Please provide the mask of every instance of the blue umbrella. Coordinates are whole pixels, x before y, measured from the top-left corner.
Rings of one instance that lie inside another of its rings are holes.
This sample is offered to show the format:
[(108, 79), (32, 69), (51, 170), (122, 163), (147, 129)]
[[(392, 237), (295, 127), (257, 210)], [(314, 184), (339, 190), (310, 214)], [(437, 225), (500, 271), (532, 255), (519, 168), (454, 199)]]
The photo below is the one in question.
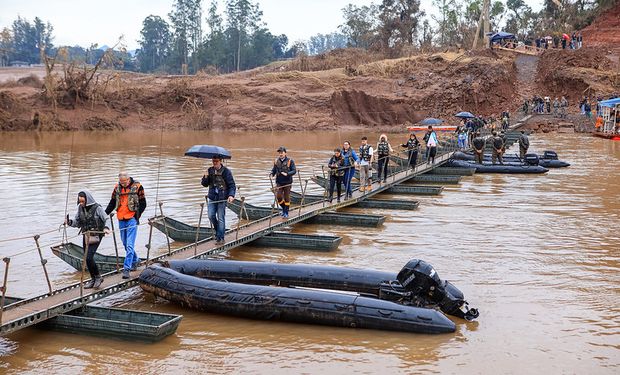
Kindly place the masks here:
[(469, 112), (460, 112), (453, 116), (463, 118), (475, 118), (475, 116)]
[(231, 155), (229, 151), (224, 148), (218, 146), (208, 145), (194, 145), (185, 152), (185, 156), (189, 156), (201, 158), (212, 158), (231, 159)]
[(427, 118), (419, 122), (420, 124), (425, 125), (437, 125), (442, 123), (443, 121), (439, 119), (433, 118)]

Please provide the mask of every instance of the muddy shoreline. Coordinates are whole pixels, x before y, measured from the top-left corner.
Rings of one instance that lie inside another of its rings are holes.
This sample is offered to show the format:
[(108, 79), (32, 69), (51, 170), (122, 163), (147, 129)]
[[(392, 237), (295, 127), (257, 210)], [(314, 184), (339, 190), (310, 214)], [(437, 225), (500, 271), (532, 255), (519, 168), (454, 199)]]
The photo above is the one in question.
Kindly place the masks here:
[(380, 131), (395, 131), (428, 117), (439, 117), (456, 124), (455, 113), (464, 109), (486, 117), (497, 117), (505, 110), (515, 113), (533, 93), (566, 96), (573, 106), (579, 101), (585, 88), (603, 95), (620, 89), (613, 63), (602, 50), (584, 48), (576, 51), (555, 50), (546, 52), (526, 71), (526, 77), (519, 76), (521, 61), (512, 54), (488, 50), (457, 53), (424, 54), (389, 60), (369, 59), (357, 64), (359, 51), (337, 51), (332, 56), (306, 57), (303, 65), (296, 61), (270, 65), (245, 72), (220, 76), (199, 75), (191, 76), (163, 76), (113, 71), (97, 72), (96, 85), (83, 94), (62, 91), (62, 72), (54, 72), (56, 105), (45, 89), (43, 68), (0, 68), (0, 131), (118, 130), (147, 129), (157, 130), (292, 131), (366, 129)]

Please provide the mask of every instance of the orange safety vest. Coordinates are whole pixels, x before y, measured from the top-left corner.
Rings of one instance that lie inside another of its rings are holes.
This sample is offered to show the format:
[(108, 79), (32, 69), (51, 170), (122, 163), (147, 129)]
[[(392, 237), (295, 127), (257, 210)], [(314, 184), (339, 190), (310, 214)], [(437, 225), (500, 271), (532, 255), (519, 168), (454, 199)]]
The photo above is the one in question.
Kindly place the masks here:
[(603, 119), (602, 117), (598, 117), (595, 124), (595, 128), (597, 128), (597, 129), (602, 127), (603, 123)]
[(120, 220), (127, 220), (133, 218), (138, 210), (139, 206), (139, 200), (138, 191), (141, 186), (140, 182), (134, 181), (134, 183), (126, 188), (118, 184), (115, 186), (116, 204), (117, 218)]

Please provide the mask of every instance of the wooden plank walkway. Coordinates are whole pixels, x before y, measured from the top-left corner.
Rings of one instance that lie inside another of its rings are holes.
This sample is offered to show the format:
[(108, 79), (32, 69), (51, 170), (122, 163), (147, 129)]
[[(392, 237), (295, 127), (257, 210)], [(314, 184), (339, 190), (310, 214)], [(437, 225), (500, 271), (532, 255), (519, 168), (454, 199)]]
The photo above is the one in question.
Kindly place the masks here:
[[(288, 220), (275, 215), (242, 225), (236, 230), (229, 231), (226, 236), (226, 242), (222, 245), (216, 245), (214, 240), (206, 240), (177, 249), (171, 252), (152, 259), (151, 261), (178, 260), (194, 258), (205, 258), (213, 255), (239, 246), (254, 240), (280, 228), (300, 222), (324, 212), (330, 211), (357, 203), (361, 200), (377, 194), (409, 179), (413, 176), (425, 173), (447, 162), (453, 153), (447, 152), (437, 156), (434, 164), (418, 164), (414, 170), (407, 170), (399, 172), (389, 177), (387, 183), (380, 184), (375, 181), (372, 192), (363, 193), (358, 190), (354, 192), (352, 198), (338, 203), (316, 202), (297, 208), (291, 209)], [(3, 311), (0, 329), (0, 335), (5, 335), (36, 324), (48, 319), (78, 308), (86, 304), (111, 295), (137, 285), (137, 280), (140, 273), (147, 265), (143, 265), (136, 271), (132, 272), (130, 279), (122, 279), (120, 272), (114, 272), (104, 275), (105, 279), (100, 289), (84, 289), (83, 294), (80, 293), (80, 283), (56, 290), (51, 295), (46, 294), (31, 298), (12, 305)], [(10, 290), (10, 285), (6, 288)]]

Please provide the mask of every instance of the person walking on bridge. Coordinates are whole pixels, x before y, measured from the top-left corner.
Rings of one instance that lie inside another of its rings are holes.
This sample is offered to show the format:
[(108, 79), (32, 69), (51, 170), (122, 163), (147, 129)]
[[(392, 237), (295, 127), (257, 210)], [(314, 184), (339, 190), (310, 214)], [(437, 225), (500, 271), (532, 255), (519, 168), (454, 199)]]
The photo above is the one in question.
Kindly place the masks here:
[(428, 139), (426, 142), (427, 149), (428, 155), (427, 163), (434, 163), (437, 150), (438, 141), (436, 132), (433, 129), (431, 125), (430, 126), (429, 124), (427, 133), (428, 135)]
[(560, 102), (557, 97), (556, 97), (554, 101), (553, 102), (553, 117), (556, 117), (556, 119), (559, 115)]
[[(93, 288), (97, 289), (103, 283), (103, 278), (100, 274), (98, 267), (94, 260), (94, 256), (104, 235), (110, 233), (108, 225), (109, 217), (101, 206), (96, 201), (88, 190), (83, 190), (78, 193), (78, 210), (73, 219), (69, 219), (69, 214), (65, 219), (65, 224), (73, 227), (80, 228), (80, 233), (84, 234), (82, 242), (84, 250), (86, 253), (86, 263), (91, 279), (84, 287), (85, 289)], [(91, 232), (87, 237), (86, 233)]]
[(276, 178), (276, 200), (282, 209), (281, 216), (284, 218), (288, 218), (290, 205), (290, 193), (293, 181), (293, 175), (297, 173), (295, 162), (287, 156), (287, 151), (284, 146), (280, 146), (277, 151), (279, 155), (274, 162), (274, 164), (271, 172), (271, 176)]
[(368, 144), (367, 136), (363, 136), (361, 140), (361, 145), (359, 149), (360, 179), (360, 191), (372, 191), (371, 170), (371, 162), (373, 157), (374, 151), (373, 147)]
[(378, 172), (378, 181), (381, 182), (381, 177), (383, 173), (383, 182), (387, 182), (388, 172), (389, 155), (394, 151), (388, 141), (386, 134), (381, 134), (376, 148), (377, 152)]
[(519, 136), (518, 143), (519, 141), (520, 157), (523, 162), (525, 158), (525, 156), (529, 148), (529, 139), (525, 131), (521, 131), (521, 135)]
[(233, 203), (236, 192), (236, 185), (231, 171), (226, 166), (222, 165), (222, 159), (216, 156), (212, 158), (212, 166), (207, 169), (201, 180), (201, 185), (208, 188), (207, 203), (207, 210), (209, 219), (215, 232), (216, 244), (223, 244), (226, 230), (225, 217), (226, 203)]
[(411, 132), (409, 138), (405, 143), (400, 146), (407, 149), (408, 155), (408, 159), (409, 167), (413, 169), (417, 163), (418, 151), (420, 147), (420, 143), (418, 140), (416, 134)]
[(329, 195), (328, 199), (331, 204), (333, 200), (334, 187), (336, 187), (337, 195), (337, 202), (340, 203), (342, 183), (343, 177), (344, 179), (346, 169), (344, 159), (339, 148), (336, 148), (333, 155), (328, 162), (330, 180), (329, 183)]
[(137, 269), (140, 259), (135, 250), (135, 241), (140, 218), (147, 205), (143, 186), (139, 182), (135, 180), (125, 171), (121, 171), (118, 176), (118, 182), (115, 186), (105, 212), (108, 216), (111, 212), (116, 211), (118, 221), (121, 240), (126, 252), (125, 260), (123, 265), (122, 278), (127, 280), (130, 276), (130, 271)]
[(345, 171), (344, 180), (346, 199), (351, 198), (352, 196), (352, 189), (351, 182), (355, 172), (355, 167), (359, 162), (359, 157), (352, 148), (349, 141), (344, 141), (342, 151), (342, 156), (344, 160)]

